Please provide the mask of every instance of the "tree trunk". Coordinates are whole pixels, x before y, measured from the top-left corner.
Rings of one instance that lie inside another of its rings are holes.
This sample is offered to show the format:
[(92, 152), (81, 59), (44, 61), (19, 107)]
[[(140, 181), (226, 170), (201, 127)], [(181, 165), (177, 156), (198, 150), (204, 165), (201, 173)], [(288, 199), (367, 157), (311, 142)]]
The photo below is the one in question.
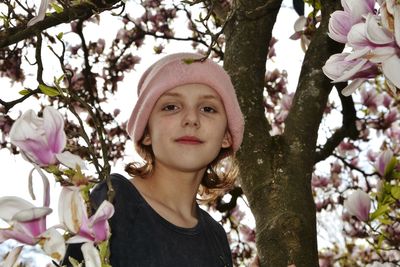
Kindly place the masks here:
[(316, 225), (316, 211), (311, 189), (311, 177), (315, 163), (316, 143), (319, 125), (332, 87), (331, 83), (323, 74), (321, 68), (330, 55), (340, 51), (341, 47), (327, 37), (329, 14), (340, 7), (340, 1), (323, 1), (322, 13), (323, 21), (314, 36), (305, 57), (298, 85), (291, 110), (286, 122), (284, 134), (279, 136), (269, 136), (270, 127), (264, 115), (263, 96), (266, 58), (272, 31), (281, 2), (272, 0), (243, 0), (235, 15), (228, 25), (225, 32), (227, 38), (224, 65), (230, 75), (235, 86), (245, 119), (246, 127), (244, 141), (238, 155), (241, 171), (241, 185), (256, 219), (257, 248), (261, 266), (278, 267), (294, 264), (298, 267), (307, 267), (318, 266), (318, 259)]

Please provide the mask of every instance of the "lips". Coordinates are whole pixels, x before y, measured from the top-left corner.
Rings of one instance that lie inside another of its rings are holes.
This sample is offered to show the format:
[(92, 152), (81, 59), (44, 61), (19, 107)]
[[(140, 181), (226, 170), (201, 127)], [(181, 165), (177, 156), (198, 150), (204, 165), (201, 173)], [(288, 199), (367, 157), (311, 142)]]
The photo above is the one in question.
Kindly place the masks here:
[(194, 136), (184, 136), (177, 138), (175, 141), (181, 144), (186, 144), (193, 145), (202, 144), (203, 142), (198, 138)]

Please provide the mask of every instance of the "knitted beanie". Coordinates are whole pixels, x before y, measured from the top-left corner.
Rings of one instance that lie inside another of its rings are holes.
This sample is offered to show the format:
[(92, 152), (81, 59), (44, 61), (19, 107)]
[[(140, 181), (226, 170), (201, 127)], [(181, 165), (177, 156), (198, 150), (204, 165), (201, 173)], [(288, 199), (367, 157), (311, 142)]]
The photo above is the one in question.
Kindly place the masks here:
[(221, 66), (208, 59), (203, 62), (193, 60), (202, 58), (202, 55), (191, 53), (179, 53), (166, 56), (153, 64), (144, 72), (139, 81), (137, 91), (138, 95), (138, 99), (127, 124), (127, 133), (136, 144), (140, 141), (143, 135), (153, 108), (159, 97), (167, 91), (176, 87), (188, 84), (201, 84), (206, 85), (215, 90), (221, 98), (224, 106), (228, 122), (228, 128), (233, 140), (232, 148), (235, 153), (238, 150), (242, 141), (244, 129), (244, 121), (232, 83), (229, 76)]

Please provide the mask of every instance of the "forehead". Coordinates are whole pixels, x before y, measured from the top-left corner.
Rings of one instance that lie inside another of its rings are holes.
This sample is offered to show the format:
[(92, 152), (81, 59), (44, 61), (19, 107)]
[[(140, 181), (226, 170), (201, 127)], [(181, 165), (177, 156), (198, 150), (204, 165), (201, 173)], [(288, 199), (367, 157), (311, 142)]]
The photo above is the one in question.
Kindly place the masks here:
[(178, 86), (167, 91), (160, 96), (163, 97), (192, 97), (210, 99), (214, 99), (220, 101), (221, 101), (221, 99), (219, 95), (215, 90), (208, 86), (203, 84), (188, 84), (184, 85)]

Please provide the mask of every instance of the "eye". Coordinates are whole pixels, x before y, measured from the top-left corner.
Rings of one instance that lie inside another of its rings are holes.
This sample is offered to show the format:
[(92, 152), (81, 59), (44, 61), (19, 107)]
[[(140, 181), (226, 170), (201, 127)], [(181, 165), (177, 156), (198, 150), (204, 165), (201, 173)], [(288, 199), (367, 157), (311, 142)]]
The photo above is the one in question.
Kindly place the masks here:
[(176, 105), (172, 104), (166, 104), (168, 105), (164, 105), (162, 109), (164, 111), (174, 111), (179, 109), (180, 108)]
[(214, 108), (209, 106), (204, 106), (206, 107), (202, 107), (201, 109), (203, 112), (210, 113), (215, 113), (217, 112), (215, 108), (214, 110)]

